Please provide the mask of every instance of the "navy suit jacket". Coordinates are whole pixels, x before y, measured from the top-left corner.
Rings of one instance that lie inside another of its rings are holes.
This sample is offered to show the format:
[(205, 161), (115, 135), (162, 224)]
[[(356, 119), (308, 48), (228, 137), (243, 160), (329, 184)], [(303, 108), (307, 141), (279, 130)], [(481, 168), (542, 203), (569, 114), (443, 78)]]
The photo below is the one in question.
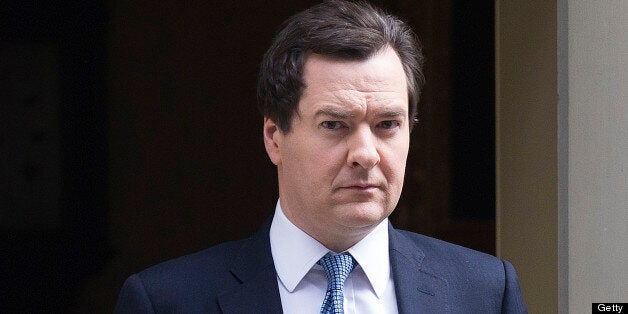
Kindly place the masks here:
[[(260, 231), (249, 239), (225, 243), (200, 252), (159, 264), (129, 277), (121, 290), (115, 313), (282, 313), (277, 277), (271, 253), (269, 235), (270, 219)], [(512, 265), (495, 257), (422, 235), (395, 229), (389, 224), (389, 252), (399, 313), (527, 313), (520, 291), (518, 279)]]

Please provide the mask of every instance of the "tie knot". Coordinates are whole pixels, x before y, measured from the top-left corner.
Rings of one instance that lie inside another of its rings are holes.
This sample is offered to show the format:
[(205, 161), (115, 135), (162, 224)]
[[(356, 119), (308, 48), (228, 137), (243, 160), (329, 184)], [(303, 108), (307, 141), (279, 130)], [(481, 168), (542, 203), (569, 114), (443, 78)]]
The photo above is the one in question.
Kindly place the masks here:
[(349, 275), (356, 265), (354, 258), (348, 253), (342, 253), (342, 254), (324, 256), (318, 262), (323, 268), (325, 272), (329, 284), (332, 289), (337, 289), (342, 290), (344, 283), (346, 279)]

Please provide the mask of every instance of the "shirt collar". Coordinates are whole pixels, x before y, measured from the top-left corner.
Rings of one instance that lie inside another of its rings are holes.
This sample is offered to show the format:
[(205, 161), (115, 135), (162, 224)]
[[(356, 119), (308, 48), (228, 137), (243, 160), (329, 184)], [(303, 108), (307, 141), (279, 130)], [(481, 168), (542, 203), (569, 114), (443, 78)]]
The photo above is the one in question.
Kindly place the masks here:
[[(281, 282), (288, 291), (292, 292), (319, 259), (330, 252), (326, 247), (297, 227), (285, 217), (278, 200), (270, 231), (271, 251), (278, 276)], [(390, 274), (390, 269), (388, 249), (388, 219), (385, 219), (377, 226), (363, 239), (347, 250), (355, 259), (359, 265), (356, 269), (361, 268), (365, 274), (378, 298), (383, 296)]]
[(390, 276), (389, 246), (388, 237), (388, 219), (386, 218), (381, 222), (363, 239), (347, 250), (355, 259), (363, 270), (367, 277), (377, 297), (381, 298), (383, 295)]

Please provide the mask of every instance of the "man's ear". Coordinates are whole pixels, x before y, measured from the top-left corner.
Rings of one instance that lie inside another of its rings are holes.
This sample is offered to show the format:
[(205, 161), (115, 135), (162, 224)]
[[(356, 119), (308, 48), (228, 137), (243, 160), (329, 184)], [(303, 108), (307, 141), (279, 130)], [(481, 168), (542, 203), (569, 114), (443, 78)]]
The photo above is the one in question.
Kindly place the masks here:
[(283, 137), (281, 136), (283, 135), (277, 124), (271, 119), (265, 116), (264, 121), (263, 130), (263, 134), (264, 142), (267, 153), (273, 164), (277, 165), (281, 164), (281, 145)]

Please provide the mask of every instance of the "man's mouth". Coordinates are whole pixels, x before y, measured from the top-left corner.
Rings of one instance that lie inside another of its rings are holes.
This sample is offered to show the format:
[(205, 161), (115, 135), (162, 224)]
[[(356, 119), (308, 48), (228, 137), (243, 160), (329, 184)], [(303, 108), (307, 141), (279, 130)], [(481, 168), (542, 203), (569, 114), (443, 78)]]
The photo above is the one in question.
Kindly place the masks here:
[(373, 184), (364, 184), (358, 183), (360, 184), (352, 184), (341, 187), (341, 189), (345, 189), (357, 191), (369, 191), (377, 189), (379, 189), (379, 185)]

